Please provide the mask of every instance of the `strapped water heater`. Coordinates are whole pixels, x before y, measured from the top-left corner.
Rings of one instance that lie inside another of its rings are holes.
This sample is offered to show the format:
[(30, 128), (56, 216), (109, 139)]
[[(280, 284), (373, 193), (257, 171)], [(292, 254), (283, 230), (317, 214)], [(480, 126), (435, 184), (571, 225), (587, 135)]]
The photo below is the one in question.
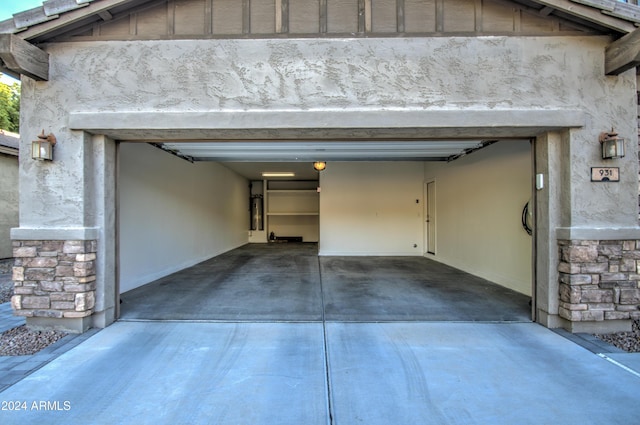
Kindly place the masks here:
[(250, 200), (251, 210), (251, 219), (250, 230), (256, 231), (260, 231), (264, 230), (264, 225), (263, 202), (263, 195), (252, 195)]

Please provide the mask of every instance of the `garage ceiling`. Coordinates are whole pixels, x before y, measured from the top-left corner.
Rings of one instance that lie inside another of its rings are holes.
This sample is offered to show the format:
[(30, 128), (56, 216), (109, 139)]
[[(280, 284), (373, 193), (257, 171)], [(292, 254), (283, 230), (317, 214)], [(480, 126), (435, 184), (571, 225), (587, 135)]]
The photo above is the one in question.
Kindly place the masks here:
[(312, 169), (311, 162), (319, 161), (450, 161), (496, 142), (495, 140), (417, 140), (365, 140), (331, 141), (322, 140), (284, 141), (253, 140), (249, 141), (200, 141), (153, 143), (158, 147), (191, 161), (210, 161), (223, 162), (227, 167), (252, 180), (261, 180), (261, 172), (294, 172), (297, 179), (317, 179), (317, 173)]
[(420, 160), (447, 160), (470, 150), (475, 150), (484, 146), (487, 142), (480, 140), (446, 141), (377, 141), (263, 141), (237, 142), (239, 141), (163, 143), (163, 147), (198, 161), (216, 161), (253, 162), (258, 161), (281, 162), (338, 161)]
[(176, 155), (194, 161), (211, 161), (222, 162), (229, 168), (250, 180), (262, 180), (262, 172), (291, 172), (295, 174), (295, 179), (314, 180), (318, 178), (318, 174), (313, 168), (311, 163), (315, 161), (335, 162), (340, 161), (445, 161), (454, 159), (495, 142), (486, 140), (396, 140), (328, 141), (324, 140), (308, 141), (202, 141), (159, 143), (154, 144)]
[(313, 164), (310, 162), (224, 162), (223, 165), (249, 180), (254, 181), (262, 180), (266, 178), (262, 176), (262, 172), (273, 173), (293, 173), (295, 177), (268, 177), (269, 180), (318, 180), (320, 174), (313, 169)]

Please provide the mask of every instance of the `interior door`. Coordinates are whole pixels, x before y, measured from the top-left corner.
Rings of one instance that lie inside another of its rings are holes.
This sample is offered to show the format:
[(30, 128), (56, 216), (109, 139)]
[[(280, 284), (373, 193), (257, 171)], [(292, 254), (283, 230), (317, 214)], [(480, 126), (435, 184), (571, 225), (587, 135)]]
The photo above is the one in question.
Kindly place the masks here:
[(435, 181), (431, 181), (425, 183), (425, 236), (426, 253), (435, 255), (436, 251), (436, 209), (435, 186)]

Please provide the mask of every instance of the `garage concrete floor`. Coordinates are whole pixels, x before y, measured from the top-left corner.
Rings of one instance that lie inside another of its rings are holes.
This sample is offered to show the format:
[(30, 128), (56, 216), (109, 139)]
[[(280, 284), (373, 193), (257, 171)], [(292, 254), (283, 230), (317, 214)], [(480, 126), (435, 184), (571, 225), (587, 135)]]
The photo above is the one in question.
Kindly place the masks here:
[(494, 322), (531, 320), (529, 297), (461, 271), (422, 257), (317, 257), (317, 244), (303, 243), (283, 243), (279, 244), (250, 244), (123, 294), (121, 308), (121, 320), (178, 320), (315, 322), (323, 320), (345, 322), (425, 321), (471, 321)]

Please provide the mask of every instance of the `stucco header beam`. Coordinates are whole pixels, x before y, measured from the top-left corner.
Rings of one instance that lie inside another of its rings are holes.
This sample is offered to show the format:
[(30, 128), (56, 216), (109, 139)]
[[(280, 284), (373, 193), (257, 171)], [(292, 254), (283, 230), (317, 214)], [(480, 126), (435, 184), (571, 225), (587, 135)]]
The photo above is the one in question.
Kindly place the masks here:
[(594, 228), (586, 228), (576, 227), (570, 228), (564, 227), (556, 228), (556, 235), (558, 239), (571, 240), (638, 240), (640, 237), (640, 227)]
[(22, 227), (18, 228), (12, 228), (10, 233), (13, 240), (97, 240), (99, 237), (99, 228), (94, 227), (58, 228), (41, 228)]
[(182, 139), (222, 138), (248, 138), (245, 134), (256, 134), (260, 132), (314, 131), (349, 136), (354, 131), (382, 129), (386, 133), (410, 129), (424, 132), (423, 137), (431, 137), (430, 130), (434, 137), (519, 137), (529, 137), (547, 131), (584, 126), (585, 118), (583, 111), (560, 109), (538, 110), (485, 110), (473, 109), (451, 110), (397, 110), (335, 109), (331, 110), (288, 110), (172, 112), (74, 112), (69, 115), (69, 129), (82, 130), (95, 134), (104, 134), (117, 140)]
[(2, 68), (8, 69), (10, 73), (26, 75), (36, 80), (43, 81), (47, 81), (49, 77), (49, 54), (19, 37), (12, 34), (0, 34), (0, 59), (2, 62)]

